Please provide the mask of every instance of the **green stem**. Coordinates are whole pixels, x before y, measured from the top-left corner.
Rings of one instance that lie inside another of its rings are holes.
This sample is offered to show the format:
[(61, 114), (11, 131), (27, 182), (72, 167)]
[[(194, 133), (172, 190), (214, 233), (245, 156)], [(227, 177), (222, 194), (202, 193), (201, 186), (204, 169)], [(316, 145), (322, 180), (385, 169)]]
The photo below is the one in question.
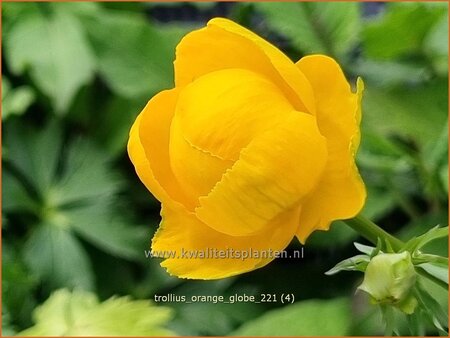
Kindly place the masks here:
[[(344, 220), (344, 222), (357, 232), (368, 240), (376, 246), (379, 238), (385, 241), (389, 242), (390, 246), (396, 251), (400, 250), (404, 244), (402, 241), (387, 232), (371, 221), (367, 219), (363, 215), (358, 215), (354, 219)], [(442, 281), (430, 274), (419, 266), (416, 270), (420, 275), (434, 282), (442, 287), (446, 290), (448, 290), (448, 285)]]
[(397, 251), (400, 250), (404, 243), (384, 230), (374, 223), (363, 216), (358, 214), (355, 218), (343, 221), (357, 232), (375, 245), (377, 245), (378, 239), (379, 238), (389, 242), (392, 248)]

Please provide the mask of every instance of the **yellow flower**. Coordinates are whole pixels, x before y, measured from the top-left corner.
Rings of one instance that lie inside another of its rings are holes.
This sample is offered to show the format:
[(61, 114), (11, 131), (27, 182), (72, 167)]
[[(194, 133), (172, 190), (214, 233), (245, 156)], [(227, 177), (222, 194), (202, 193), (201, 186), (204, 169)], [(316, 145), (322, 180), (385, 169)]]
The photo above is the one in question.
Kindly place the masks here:
[[(294, 63), (278, 49), (250, 31), (227, 19), (214, 18), (203, 28), (186, 35), (177, 47), (175, 64), (175, 88), (161, 92), (151, 99), (136, 120), (130, 132), (128, 152), (141, 180), (162, 204), (162, 222), (152, 241), (152, 249), (155, 254), (170, 256), (161, 263), (171, 274), (185, 278), (214, 279), (235, 275), (264, 266), (275, 257), (267, 252), (284, 250), (295, 235), (303, 243), (314, 230), (327, 230), (333, 220), (351, 218), (359, 212), (365, 201), (365, 188), (353, 160), (359, 144), (360, 103), (363, 84), (358, 80), (357, 93), (352, 92), (339, 65), (331, 58), (321, 55), (307, 56)], [(240, 252), (238, 258), (230, 252)]]

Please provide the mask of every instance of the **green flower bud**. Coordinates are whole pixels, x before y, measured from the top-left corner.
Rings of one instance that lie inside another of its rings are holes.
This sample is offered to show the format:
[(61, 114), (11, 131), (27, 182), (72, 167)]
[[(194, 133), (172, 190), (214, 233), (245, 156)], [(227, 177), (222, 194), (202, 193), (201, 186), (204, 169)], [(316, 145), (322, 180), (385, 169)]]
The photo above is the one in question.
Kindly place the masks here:
[(401, 253), (380, 254), (372, 258), (366, 269), (363, 283), (357, 288), (369, 293), (374, 303), (383, 304), (390, 304), (395, 306), (404, 312), (410, 314), (414, 312), (417, 302), (411, 292), (416, 280), (416, 273), (412, 263), (410, 253), (406, 251)]

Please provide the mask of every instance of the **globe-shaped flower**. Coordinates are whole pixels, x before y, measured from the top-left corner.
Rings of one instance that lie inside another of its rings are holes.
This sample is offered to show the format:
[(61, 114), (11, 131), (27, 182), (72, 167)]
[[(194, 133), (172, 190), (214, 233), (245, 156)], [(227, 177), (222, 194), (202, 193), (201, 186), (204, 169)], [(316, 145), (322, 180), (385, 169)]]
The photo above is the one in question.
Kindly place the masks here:
[[(128, 152), (141, 180), (162, 204), (162, 222), (152, 242), (152, 252), (168, 257), (161, 264), (172, 274), (185, 278), (214, 279), (238, 274), (264, 266), (275, 257), (266, 253), (283, 250), (295, 236), (303, 243), (314, 230), (327, 230), (332, 220), (354, 217), (364, 205), (366, 192), (354, 161), (360, 138), (359, 131), (362, 81), (358, 81), (357, 93), (353, 93), (339, 65), (331, 58), (321, 55), (307, 56), (294, 63), (277, 48), (248, 30), (226, 19), (214, 18), (204, 28), (187, 34), (177, 46), (175, 64), (175, 88), (158, 93), (151, 99), (136, 120), (130, 132)], [(238, 258), (230, 252), (240, 252)]]

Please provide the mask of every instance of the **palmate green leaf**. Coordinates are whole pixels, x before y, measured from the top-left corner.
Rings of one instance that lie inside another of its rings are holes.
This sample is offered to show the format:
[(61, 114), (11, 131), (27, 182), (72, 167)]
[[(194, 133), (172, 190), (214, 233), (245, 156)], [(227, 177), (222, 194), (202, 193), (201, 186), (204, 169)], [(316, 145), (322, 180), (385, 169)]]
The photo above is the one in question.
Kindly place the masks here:
[(362, 32), (364, 52), (368, 57), (378, 59), (386, 60), (406, 55), (412, 53), (420, 53), (424, 39), (435, 23), (446, 15), (446, 6), (432, 6), (419, 2), (410, 2), (408, 3), (387, 3), (386, 15), (381, 15), (367, 22)]
[(151, 25), (144, 17), (136, 14), (107, 11), (90, 20), (85, 20), (85, 24), (88, 30), (92, 45), (99, 61), (98, 65), (100, 74), (112, 90), (119, 95), (130, 98), (142, 96), (148, 97), (153, 93), (164, 88), (169, 88), (173, 86), (173, 67), (172, 62), (175, 55), (175, 47), (185, 30), (172, 30), (166, 27), (160, 29), (156, 26)]
[(280, 309), (270, 311), (253, 321), (247, 323), (231, 334), (234, 336), (343, 336), (348, 334), (351, 322), (351, 316), (350, 305), (347, 299), (336, 298), (332, 300), (311, 300), (298, 302), (294, 304), (286, 306)]
[(91, 80), (94, 73), (95, 60), (84, 35), (83, 28), (75, 17), (65, 10), (52, 10), (46, 15), (36, 6), (13, 25), (5, 37), (5, 55), (7, 63), (14, 74), (19, 75), (28, 71), (33, 81), (41, 91), (49, 97), (56, 112), (62, 114), (67, 110), (79, 88)]
[(101, 151), (95, 144), (85, 139), (79, 139), (74, 141), (70, 145), (66, 147), (66, 152), (62, 155), (65, 156), (63, 173), (54, 180), (53, 187), (49, 198), (55, 206), (60, 207), (69, 204), (79, 202), (86, 202), (90, 201), (94, 203), (100, 198), (108, 198), (118, 192), (122, 185), (123, 181), (116, 171), (111, 169), (110, 159), (106, 152)]
[(299, 3), (291, 2), (258, 2), (253, 4), (257, 10), (264, 15), (270, 27), (280, 34), (290, 39), (294, 47), (305, 53), (322, 53), (340, 58), (350, 51), (357, 41), (360, 24), (360, 4), (355, 2), (303, 2)]
[(50, 223), (37, 226), (25, 243), (23, 250), (24, 260), (30, 270), (37, 276), (47, 281), (52, 288), (65, 286), (72, 287), (76, 287), (89, 290), (94, 288), (93, 273), (89, 259), (86, 252), (77, 239), (70, 231), (62, 226), (62, 224)]
[(35, 310), (34, 315), (35, 326), (19, 333), (20, 336), (166, 336), (174, 334), (162, 326), (171, 318), (171, 312), (169, 308), (154, 306), (151, 302), (143, 300), (132, 300), (127, 297), (112, 298), (100, 303), (95, 294), (77, 290), (73, 292), (63, 289), (53, 293), (46, 302)]
[(6, 159), (27, 181), (34, 189), (41, 199), (45, 199), (56, 173), (59, 160), (62, 143), (62, 131), (61, 127), (56, 121), (52, 121), (44, 130), (38, 131), (17, 121), (8, 122), (4, 127), (5, 137), (5, 145), (8, 151), (8, 155)]
[(146, 227), (134, 227), (127, 225), (123, 218), (111, 212), (114, 205), (105, 201), (98, 201), (95, 203), (90, 203), (82, 207), (76, 208), (71, 208), (63, 211), (64, 216), (70, 224), (71, 229), (83, 238), (96, 246), (113, 255), (124, 258), (137, 260), (142, 259), (144, 250), (148, 249), (150, 240), (149, 231)]
[[(46, 259), (51, 260), (52, 246), (56, 246), (55, 252), (62, 250), (57, 243), (48, 242), (47, 248), (44, 238), (46, 232), (56, 237), (60, 236), (68, 242), (73, 252), (83, 251), (73, 231), (96, 246), (115, 256), (137, 260), (143, 257), (143, 252), (148, 246), (147, 230), (142, 227), (130, 226), (121, 214), (115, 197), (122, 185), (122, 181), (110, 164), (109, 157), (89, 141), (81, 139), (63, 146), (61, 126), (54, 122), (38, 131), (13, 123), (6, 123), (6, 145), (8, 152), (7, 162), (20, 174), (12, 175), (8, 169), (2, 173), (7, 190), (3, 190), (4, 203), (3, 207), (6, 212), (29, 212), (36, 216), (45, 226), (41, 226), (33, 232), (29, 240), (33, 244), (29, 250), (47, 254)], [(63, 264), (59, 264), (60, 257), (57, 257), (54, 265), (61, 270), (61, 280), (73, 277)], [(80, 257), (80, 266), (86, 271), (85, 254), (81, 252)], [(43, 273), (41, 278), (50, 279), (51, 273)], [(28, 254), (29, 262), (35, 259), (33, 254)], [(40, 244), (38, 238), (45, 243)]]

